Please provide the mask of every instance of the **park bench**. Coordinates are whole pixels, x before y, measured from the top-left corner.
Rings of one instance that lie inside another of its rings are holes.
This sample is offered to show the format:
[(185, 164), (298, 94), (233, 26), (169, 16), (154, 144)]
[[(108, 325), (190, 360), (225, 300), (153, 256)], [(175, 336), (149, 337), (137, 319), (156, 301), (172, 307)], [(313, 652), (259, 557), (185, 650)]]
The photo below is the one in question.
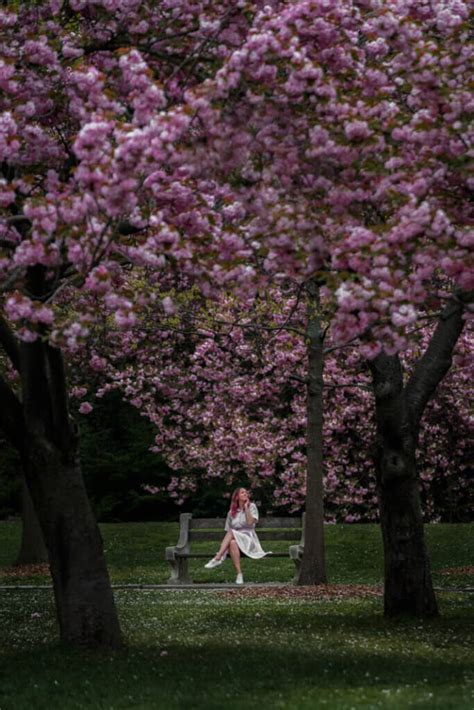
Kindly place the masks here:
[[(194, 558), (210, 559), (215, 553), (217, 549), (216, 544), (209, 551), (201, 552), (192, 551), (191, 543), (202, 541), (212, 541), (220, 543), (224, 535), (225, 518), (195, 518), (189, 513), (182, 513), (180, 517), (179, 539), (176, 545), (166, 547), (165, 558), (171, 566), (171, 575), (167, 583), (174, 584), (192, 584), (188, 569), (188, 559)], [(299, 538), (300, 543), (291, 545), (288, 552), (274, 552), (268, 557), (288, 557), (293, 560), (296, 566), (295, 580), (298, 573), (304, 546), (304, 515), (298, 518), (280, 517), (263, 517), (258, 521), (256, 529), (260, 541), (277, 540), (294, 541)]]

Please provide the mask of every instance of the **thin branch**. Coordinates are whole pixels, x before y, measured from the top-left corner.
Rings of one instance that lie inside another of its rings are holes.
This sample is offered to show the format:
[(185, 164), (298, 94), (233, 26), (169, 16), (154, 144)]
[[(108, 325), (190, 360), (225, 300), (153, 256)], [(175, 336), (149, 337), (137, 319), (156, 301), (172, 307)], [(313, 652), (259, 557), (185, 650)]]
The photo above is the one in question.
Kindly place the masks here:
[(358, 383), (337, 384), (333, 383), (324, 383), (324, 387), (330, 388), (332, 389), (359, 388), (369, 392), (373, 392), (373, 388), (371, 386)]
[(297, 375), (290, 375), (289, 378), (291, 380), (295, 380), (302, 384), (307, 385), (308, 385), (308, 381), (307, 378), (303, 378)]
[(17, 278), (21, 275), (22, 271), (22, 267), (15, 267), (12, 271), (10, 275), (4, 282), (0, 284), (0, 292), (9, 290), (12, 285), (16, 282)]
[(329, 347), (324, 349), (324, 355), (331, 353), (338, 350), (344, 349), (351, 346), (355, 342), (360, 339), (369, 332), (369, 327), (362, 333), (357, 335), (350, 339), (345, 343), (341, 345), (337, 345)]
[(7, 225), (17, 228), (26, 227), (30, 230), (32, 223), (30, 219), (24, 215), (20, 214), (16, 214), (6, 219)]
[(61, 282), (58, 286), (48, 293), (46, 298), (44, 299), (44, 303), (48, 304), (54, 301), (61, 292), (71, 285), (78, 287), (82, 286), (85, 281), (85, 277), (78, 273), (74, 273), (73, 275)]

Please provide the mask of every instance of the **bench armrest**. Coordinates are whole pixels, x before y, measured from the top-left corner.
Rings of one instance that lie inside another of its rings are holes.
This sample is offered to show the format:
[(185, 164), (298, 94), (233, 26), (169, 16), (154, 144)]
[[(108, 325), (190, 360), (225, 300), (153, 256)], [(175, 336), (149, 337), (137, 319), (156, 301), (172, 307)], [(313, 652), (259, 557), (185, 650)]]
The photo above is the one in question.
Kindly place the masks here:
[(291, 545), (289, 548), (289, 555), (292, 560), (296, 562), (297, 561), (301, 561), (303, 554), (304, 550), (304, 546), (300, 544), (295, 544), (297, 545)]
[(185, 552), (189, 552), (189, 536), (190, 522), (192, 518), (192, 514), (188, 513), (181, 513), (180, 516), (180, 525), (179, 536), (178, 541), (175, 547), (176, 551)]

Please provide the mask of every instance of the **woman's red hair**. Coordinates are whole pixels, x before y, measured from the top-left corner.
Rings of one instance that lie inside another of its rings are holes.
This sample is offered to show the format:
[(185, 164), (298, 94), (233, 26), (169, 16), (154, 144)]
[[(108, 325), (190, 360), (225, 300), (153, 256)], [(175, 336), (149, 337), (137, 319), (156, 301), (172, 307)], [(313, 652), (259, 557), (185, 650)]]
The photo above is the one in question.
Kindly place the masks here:
[[(231, 517), (235, 517), (237, 513), (239, 506), (238, 500), (239, 494), (243, 487), (238, 487), (233, 491), (231, 499), (230, 507), (230, 511)], [(249, 497), (250, 499), (250, 494)]]

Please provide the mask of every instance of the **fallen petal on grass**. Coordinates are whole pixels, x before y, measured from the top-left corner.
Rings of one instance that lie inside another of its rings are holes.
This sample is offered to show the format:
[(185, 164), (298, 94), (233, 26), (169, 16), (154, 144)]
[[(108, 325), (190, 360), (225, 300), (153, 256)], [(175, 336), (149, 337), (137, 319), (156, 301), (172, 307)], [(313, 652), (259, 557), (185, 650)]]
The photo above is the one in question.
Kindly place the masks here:
[(228, 597), (250, 597), (280, 599), (343, 599), (359, 597), (379, 597), (383, 595), (383, 589), (379, 587), (366, 585), (345, 585), (339, 584), (327, 585), (303, 586), (262, 587), (256, 588), (250, 587), (222, 592), (222, 595)]

